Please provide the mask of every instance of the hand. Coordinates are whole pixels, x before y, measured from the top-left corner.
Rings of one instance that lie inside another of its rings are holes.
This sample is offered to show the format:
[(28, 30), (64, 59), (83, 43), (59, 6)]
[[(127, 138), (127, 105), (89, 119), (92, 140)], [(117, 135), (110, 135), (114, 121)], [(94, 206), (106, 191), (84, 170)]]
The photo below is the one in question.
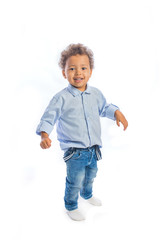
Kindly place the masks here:
[(128, 126), (128, 123), (126, 119), (122, 113), (118, 110), (116, 110), (115, 113), (116, 122), (119, 128), (120, 124), (120, 121), (124, 127), (124, 129), (125, 131)]
[(40, 145), (42, 149), (46, 149), (51, 147), (51, 142), (52, 142), (50, 138), (49, 137), (45, 137), (41, 139), (41, 141)]

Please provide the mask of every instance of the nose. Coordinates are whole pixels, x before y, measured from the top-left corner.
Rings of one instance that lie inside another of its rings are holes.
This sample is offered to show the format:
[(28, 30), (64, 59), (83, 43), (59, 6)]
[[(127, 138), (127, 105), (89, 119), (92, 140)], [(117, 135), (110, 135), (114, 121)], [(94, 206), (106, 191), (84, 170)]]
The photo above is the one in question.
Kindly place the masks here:
[(80, 75), (81, 73), (81, 69), (77, 68), (76, 71), (76, 75)]

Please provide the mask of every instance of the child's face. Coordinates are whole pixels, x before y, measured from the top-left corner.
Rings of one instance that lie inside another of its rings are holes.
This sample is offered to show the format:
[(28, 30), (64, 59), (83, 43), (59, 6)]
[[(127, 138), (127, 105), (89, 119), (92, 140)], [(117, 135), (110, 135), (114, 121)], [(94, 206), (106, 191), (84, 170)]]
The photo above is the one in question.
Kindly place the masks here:
[(90, 65), (88, 56), (86, 55), (81, 55), (77, 54), (77, 55), (69, 57), (66, 62), (65, 68), (62, 72), (64, 77), (68, 80), (69, 83), (81, 91), (85, 91), (87, 82), (91, 76), (92, 72), (92, 69), (90, 69)]

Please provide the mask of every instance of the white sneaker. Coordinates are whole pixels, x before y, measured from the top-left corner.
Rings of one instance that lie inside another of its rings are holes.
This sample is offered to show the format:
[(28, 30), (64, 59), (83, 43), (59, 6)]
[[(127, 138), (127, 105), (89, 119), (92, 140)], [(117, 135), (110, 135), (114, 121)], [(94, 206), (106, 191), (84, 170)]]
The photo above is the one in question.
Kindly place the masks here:
[(93, 205), (97, 206), (101, 206), (102, 204), (101, 200), (97, 199), (99, 198), (92, 197), (86, 200), (88, 201), (88, 202)]
[(81, 213), (79, 209), (74, 209), (76, 210), (68, 211), (67, 213), (68, 215), (72, 220), (79, 221), (85, 220), (85, 218), (83, 214)]

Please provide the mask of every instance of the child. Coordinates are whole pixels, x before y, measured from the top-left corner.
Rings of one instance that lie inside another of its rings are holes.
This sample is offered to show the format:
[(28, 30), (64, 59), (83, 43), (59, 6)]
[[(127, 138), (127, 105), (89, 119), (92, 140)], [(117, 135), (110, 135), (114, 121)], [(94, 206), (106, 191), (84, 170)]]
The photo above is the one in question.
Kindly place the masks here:
[(116, 121), (118, 126), (120, 126), (120, 121), (123, 125), (125, 131), (128, 125), (127, 121), (122, 113), (120, 112), (118, 107), (112, 104), (107, 104), (106, 100), (101, 91), (94, 87), (89, 86), (88, 82), (91, 76), (94, 65), (93, 52), (85, 46), (81, 44), (70, 44), (61, 54), (59, 65), (62, 69), (62, 74), (69, 82), (68, 86), (59, 92), (53, 97), (45, 111), (37, 128), (36, 133), (42, 136), (40, 145), (43, 150), (51, 147), (51, 142), (49, 135), (53, 129), (55, 122), (57, 127), (57, 137), (60, 143), (60, 147), (64, 152), (64, 161), (66, 162), (67, 172), (65, 193), (64, 200), (68, 215), (71, 219), (79, 221), (85, 219), (85, 218), (78, 208), (78, 194), (79, 194), (90, 203), (97, 206), (101, 206), (101, 201), (92, 195), (92, 189), (93, 181), (96, 176), (97, 170), (97, 160), (102, 159), (100, 148), (102, 147), (101, 136), (100, 116), (109, 118)]

